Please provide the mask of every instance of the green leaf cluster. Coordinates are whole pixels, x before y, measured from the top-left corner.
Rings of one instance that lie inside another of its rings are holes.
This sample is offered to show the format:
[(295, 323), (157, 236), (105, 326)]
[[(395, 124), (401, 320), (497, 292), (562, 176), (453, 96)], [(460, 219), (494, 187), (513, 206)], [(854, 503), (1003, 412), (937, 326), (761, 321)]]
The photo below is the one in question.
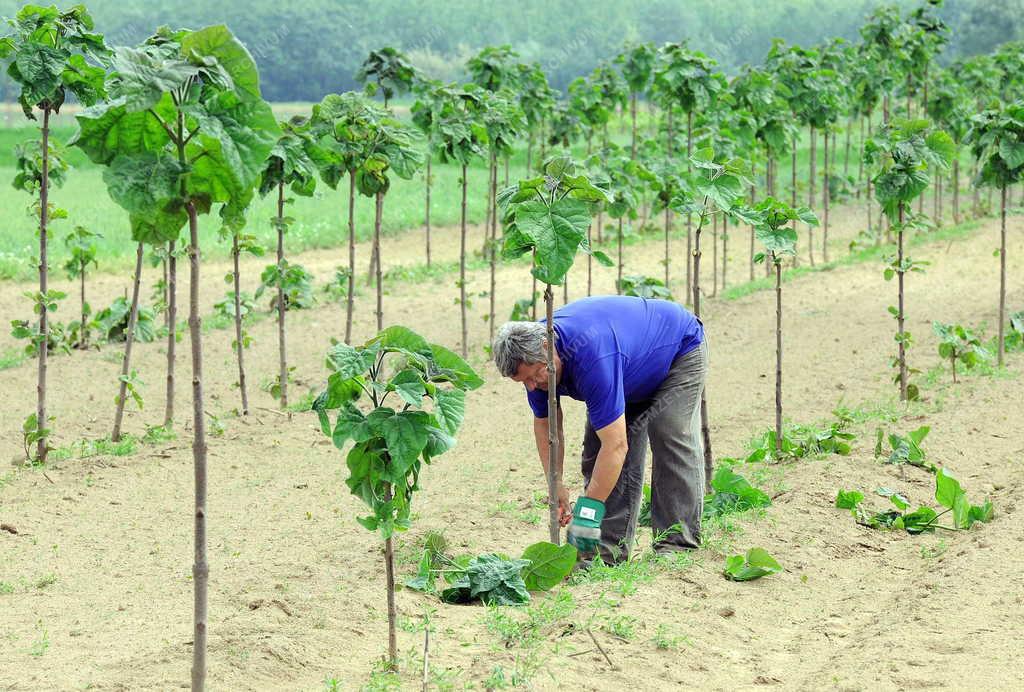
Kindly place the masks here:
[(878, 135), (864, 143), (864, 161), (873, 171), (872, 184), (874, 185), (877, 199), (897, 231), (901, 233), (900, 207), (906, 210), (910, 203), (926, 190), (934, 173), (948, 168), (957, 149), (953, 140), (947, 133), (933, 128), (927, 119), (902, 119), (894, 118)]
[(727, 558), (725, 568), (723, 572), (727, 579), (734, 581), (749, 581), (782, 571), (781, 565), (763, 548), (750, 548), (745, 555), (735, 555)]
[(966, 137), (971, 147), (972, 152), (980, 165), (977, 184), (999, 187), (1006, 187), (1024, 180), (1024, 101), (1017, 101), (986, 110), (971, 118), (971, 125)]
[(642, 275), (626, 275), (617, 283), (619, 292), (623, 295), (654, 299), (674, 300), (671, 292), (660, 279)]
[(69, 92), (85, 105), (90, 105), (105, 97), (105, 69), (93, 63), (105, 63), (110, 56), (102, 36), (93, 32), (94, 24), (84, 5), (76, 5), (65, 11), (60, 11), (54, 6), (46, 7), (29, 4), (22, 7), (14, 18), (6, 20), (13, 30), (11, 34), (0, 39), (0, 60), (10, 60), (7, 70), (8, 76), (21, 87), (18, 99), (27, 118), (36, 119), (32, 111), (36, 107), (58, 113)]
[[(331, 371), (326, 388), (314, 401), (312, 408), (318, 415), (322, 432), (341, 450), (352, 440), (346, 461), (349, 474), (345, 484), (372, 510), (371, 515), (357, 519), (367, 529), (380, 531), (383, 538), (408, 528), (412, 495), (417, 490), (421, 466), (454, 447), (456, 434), (464, 416), (466, 391), (479, 387), (483, 382), (470, 366), (448, 349), (428, 342), (411, 330), (396, 325), (382, 331), (364, 345), (356, 347), (342, 343), (334, 344), (327, 356), (327, 365)], [(368, 400), (369, 410), (365, 411), (358, 406), (360, 399)], [(394, 407), (386, 405), (393, 396)]]
[(354, 76), (357, 82), (365, 85), (368, 94), (372, 96), (378, 90), (382, 92), (385, 103), (395, 95), (410, 92), (420, 78), (417, 70), (408, 60), (404, 54), (392, 47), (388, 46), (371, 51)]
[(969, 329), (957, 324), (946, 324), (935, 321), (932, 329), (939, 338), (938, 353), (941, 358), (952, 362), (954, 370), (957, 362), (961, 363), (965, 368), (970, 369), (991, 357), (990, 353), (982, 344), (979, 336)]
[(257, 67), (247, 49), (223, 26), (211, 26), (196, 31), (161, 29), (140, 46), (119, 48), (114, 53), (108, 87), (110, 99), (75, 115), (80, 128), (71, 141), (97, 163), (105, 165), (104, 178), (112, 198), (129, 212), (134, 240), (154, 244), (175, 240), (186, 221), (189, 205), (198, 213), (209, 213), (214, 204), (222, 204), (221, 215), (227, 225), (239, 229), (255, 184), (281, 132), (268, 104), (260, 97)]

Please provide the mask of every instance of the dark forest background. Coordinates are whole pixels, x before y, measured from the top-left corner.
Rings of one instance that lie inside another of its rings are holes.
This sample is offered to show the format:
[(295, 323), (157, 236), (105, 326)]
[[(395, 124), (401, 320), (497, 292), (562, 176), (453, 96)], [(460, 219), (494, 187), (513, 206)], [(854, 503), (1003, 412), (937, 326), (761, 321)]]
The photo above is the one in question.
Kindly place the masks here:
[[(676, 41), (689, 38), (691, 47), (711, 55), (730, 73), (744, 63), (760, 63), (775, 36), (805, 46), (836, 35), (854, 40), (865, 16), (880, 3), (876, 0), (632, 0), (482, 0), (475, 2), (443, 0), (372, 0), (368, 3), (345, 0), (180, 0), (169, 2), (146, 0), (93, 0), (85, 2), (111, 45), (135, 44), (162, 24), (192, 28), (224, 22), (247, 44), (260, 66), (264, 97), (276, 101), (318, 101), (324, 94), (357, 88), (353, 75), (369, 51), (388, 44), (400, 48), (428, 76), (446, 81), (462, 79), (465, 60), (486, 45), (509, 43), (526, 60), (540, 63), (553, 86), (561, 90), (574, 77), (588, 73), (598, 64), (616, 54), (626, 41)], [(1004, 41), (1020, 39), (1024, 25), (1024, 0), (947, 0), (940, 13), (952, 29), (952, 39), (941, 61), (987, 51)], [(0, 0), (0, 15), (13, 17), (22, 3)], [(916, 3), (896, 2), (903, 7)]]

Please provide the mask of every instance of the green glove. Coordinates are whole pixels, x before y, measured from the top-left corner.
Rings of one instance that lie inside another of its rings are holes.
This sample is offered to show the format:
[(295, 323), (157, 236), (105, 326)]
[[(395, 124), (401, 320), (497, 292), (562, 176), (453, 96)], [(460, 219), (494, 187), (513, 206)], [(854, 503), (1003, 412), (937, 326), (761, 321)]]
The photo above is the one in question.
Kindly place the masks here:
[(600, 544), (601, 530), (601, 523), (605, 515), (605, 503), (588, 497), (579, 497), (575, 503), (572, 520), (567, 532), (567, 542), (575, 546), (580, 553), (591, 554), (596, 552)]

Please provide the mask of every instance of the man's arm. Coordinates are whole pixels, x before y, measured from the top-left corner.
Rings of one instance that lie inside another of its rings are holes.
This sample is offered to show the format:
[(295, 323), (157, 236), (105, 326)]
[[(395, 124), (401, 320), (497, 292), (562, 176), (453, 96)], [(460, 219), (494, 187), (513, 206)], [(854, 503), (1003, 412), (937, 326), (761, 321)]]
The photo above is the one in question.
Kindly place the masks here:
[(615, 486), (620, 476), (628, 448), (625, 418), (624, 414), (618, 417), (615, 421), (596, 431), (601, 444), (596, 460), (591, 480), (586, 489), (586, 496), (604, 502), (605, 502)]

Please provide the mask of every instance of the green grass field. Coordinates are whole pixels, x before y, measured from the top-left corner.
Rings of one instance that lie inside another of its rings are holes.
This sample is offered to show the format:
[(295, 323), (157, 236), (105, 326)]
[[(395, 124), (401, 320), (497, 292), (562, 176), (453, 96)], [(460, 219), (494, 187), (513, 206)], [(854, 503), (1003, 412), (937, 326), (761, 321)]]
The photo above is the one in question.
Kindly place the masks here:
[[(100, 271), (123, 271), (131, 265), (134, 249), (129, 236), (126, 213), (109, 198), (102, 177), (102, 168), (89, 162), (77, 148), (71, 147), (65, 153), (71, 168), (65, 186), (51, 191), (51, 201), (69, 212), (69, 219), (55, 222), (52, 227), (51, 262), (56, 268), (67, 256), (62, 237), (77, 224), (103, 235), (98, 244)], [(287, 213), (296, 219), (286, 240), (290, 251), (343, 246), (347, 239), (347, 186), (344, 182), (338, 191), (321, 185), (313, 198), (297, 198)], [(37, 253), (36, 221), (29, 213), (31, 198), (8, 185), (0, 186), (0, 204), (8, 213), (6, 232), (0, 236), (0, 279), (28, 280), (35, 274), (34, 258)], [(386, 235), (421, 226), (424, 221), (424, 174), (409, 181), (397, 179), (386, 199), (383, 230)], [(435, 163), (432, 171), (433, 179), (431, 220), (434, 227), (457, 225), (461, 196), (458, 166)], [(14, 174), (13, 148), (17, 143), (38, 138), (38, 125), (11, 117), (12, 127), (0, 128), (0, 179), (12, 180)], [(470, 223), (482, 222), (486, 212), (486, 169), (483, 160), (471, 166), (468, 211)], [(268, 245), (275, 241), (269, 220), (275, 213), (274, 198), (256, 200), (250, 212), (249, 231)], [(219, 219), (214, 215), (201, 219), (201, 241), (207, 257), (227, 257), (228, 244), (218, 239)], [(356, 220), (358, 238), (365, 239), (372, 233), (373, 199), (357, 198)], [(806, 134), (798, 153), (798, 174), (803, 188), (806, 184), (809, 149)], [(76, 130), (70, 118), (62, 116), (52, 135), (60, 142), (66, 142)], [(526, 160), (525, 147), (512, 158), (509, 178), (514, 180), (525, 175)], [(614, 141), (628, 146), (629, 133), (616, 121), (610, 128)], [(778, 166), (780, 184), (787, 187), (791, 170), (789, 157)], [(856, 175), (857, 136), (855, 132), (849, 172)], [(278, 104), (281, 114), (296, 112), (301, 104)], [(844, 141), (842, 132), (838, 139), (838, 167), (843, 165)], [(651, 131), (643, 108), (640, 126), (645, 135)], [(819, 137), (818, 158), (821, 166), (822, 148)], [(573, 153), (583, 157), (582, 147)], [(505, 172), (499, 169), (499, 183)]]

